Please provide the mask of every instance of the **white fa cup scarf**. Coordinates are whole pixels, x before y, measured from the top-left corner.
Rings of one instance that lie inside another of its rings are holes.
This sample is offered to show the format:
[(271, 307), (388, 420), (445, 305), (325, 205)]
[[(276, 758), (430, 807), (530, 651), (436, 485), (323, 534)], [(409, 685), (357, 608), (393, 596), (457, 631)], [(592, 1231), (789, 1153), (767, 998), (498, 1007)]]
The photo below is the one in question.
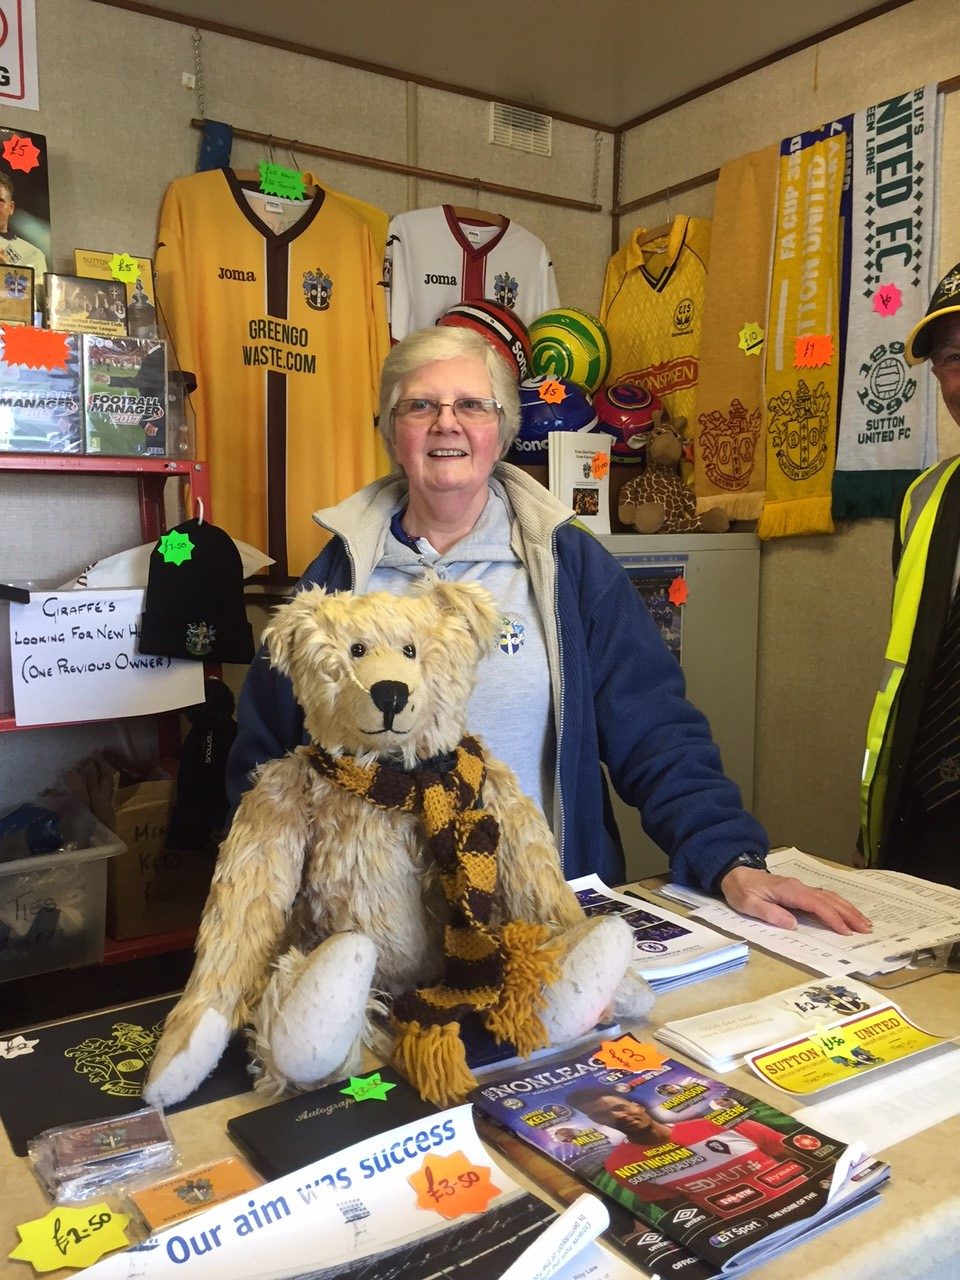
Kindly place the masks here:
[(893, 517), (906, 486), (937, 457), (935, 388), (925, 372), (911, 369), (904, 359), (904, 339), (922, 317), (937, 279), (937, 216), (941, 114), (936, 85), (927, 85), (872, 106), (854, 115), (850, 281), (837, 460), (833, 489), (833, 513), (836, 518)]

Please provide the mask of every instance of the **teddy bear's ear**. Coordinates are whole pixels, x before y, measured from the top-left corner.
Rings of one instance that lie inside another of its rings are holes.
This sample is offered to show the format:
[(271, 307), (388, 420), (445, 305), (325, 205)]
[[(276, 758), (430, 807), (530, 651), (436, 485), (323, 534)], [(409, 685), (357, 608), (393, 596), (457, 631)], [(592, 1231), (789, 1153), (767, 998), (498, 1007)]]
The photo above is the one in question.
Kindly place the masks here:
[(455, 615), (465, 623), (470, 634), (481, 651), (485, 652), (495, 643), (500, 630), (500, 616), (491, 593), (479, 583), (472, 581), (444, 581), (432, 574), (420, 580), (415, 587), (416, 594), (429, 595), (442, 613)]
[(291, 658), (307, 640), (316, 640), (320, 623), (320, 607), (327, 593), (323, 586), (314, 586), (309, 589), (299, 592), (288, 602), (278, 607), (274, 612), (270, 622), (263, 632), (262, 639), (267, 648), (272, 665), (285, 674), (289, 676)]

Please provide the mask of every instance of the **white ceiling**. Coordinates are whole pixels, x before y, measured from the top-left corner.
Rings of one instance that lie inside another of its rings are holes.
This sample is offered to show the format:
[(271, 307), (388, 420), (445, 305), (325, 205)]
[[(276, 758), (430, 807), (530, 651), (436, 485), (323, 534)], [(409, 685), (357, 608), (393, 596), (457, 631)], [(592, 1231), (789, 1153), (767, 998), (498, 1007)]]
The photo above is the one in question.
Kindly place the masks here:
[(876, 0), (644, 0), (272, 0), (159, 0), (149, 11), (164, 10), (391, 68), (418, 77), (465, 87), (540, 110), (616, 126), (713, 81), (879, 7)]

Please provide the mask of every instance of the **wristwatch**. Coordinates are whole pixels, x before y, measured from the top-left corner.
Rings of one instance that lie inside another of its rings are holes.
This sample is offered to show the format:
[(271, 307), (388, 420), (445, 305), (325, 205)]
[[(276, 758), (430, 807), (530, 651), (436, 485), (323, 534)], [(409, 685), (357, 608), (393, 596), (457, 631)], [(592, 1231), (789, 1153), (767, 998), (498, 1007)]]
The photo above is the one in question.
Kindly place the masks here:
[(745, 852), (739, 854), (726, 864), (716, 876), (711, 885), (711, 892), (717, 896), (722, 897), (720, 885), (725, 876), (730, 872), (738, 867), (747, 867), (764, 871), (768, 871), (765, 854)]

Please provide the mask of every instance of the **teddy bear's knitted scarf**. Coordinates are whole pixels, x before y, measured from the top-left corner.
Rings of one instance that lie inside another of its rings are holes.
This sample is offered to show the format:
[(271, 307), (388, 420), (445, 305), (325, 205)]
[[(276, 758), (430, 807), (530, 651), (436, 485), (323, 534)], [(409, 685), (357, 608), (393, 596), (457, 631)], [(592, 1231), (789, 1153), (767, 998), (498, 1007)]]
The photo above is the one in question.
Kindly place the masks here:
[(451, 915), (444, 932), (445, 969), (441, 983), (398, 996), (392, 1013), (398, 1036), (393, 1060), (425, 1097), (443, 1107), (462, 1099), (476, 1082), (467, 1065), (458, 1022), (466, 1013), (477, 1013), (498, 1041), (509, 1039), (523, 1056), (547, 1043), (538, 1012), (543, 1002), (542, 988), (557, 978), (559, 947), (544, 945), (551, 931), (544, 925), (514, 920), (495, 929), (490, 923), (497, 880), (498, 822), (482, 808), (482, 790), (486, 772), (482, 747), (476, 739), (465, 735), (454, 752), (409, 771), (379, 761), (363, 767), (351, 756), (333, 756), (314, 744), (309, 750), (310, 762), (324, 777), (382, 809), (418, 813)]

